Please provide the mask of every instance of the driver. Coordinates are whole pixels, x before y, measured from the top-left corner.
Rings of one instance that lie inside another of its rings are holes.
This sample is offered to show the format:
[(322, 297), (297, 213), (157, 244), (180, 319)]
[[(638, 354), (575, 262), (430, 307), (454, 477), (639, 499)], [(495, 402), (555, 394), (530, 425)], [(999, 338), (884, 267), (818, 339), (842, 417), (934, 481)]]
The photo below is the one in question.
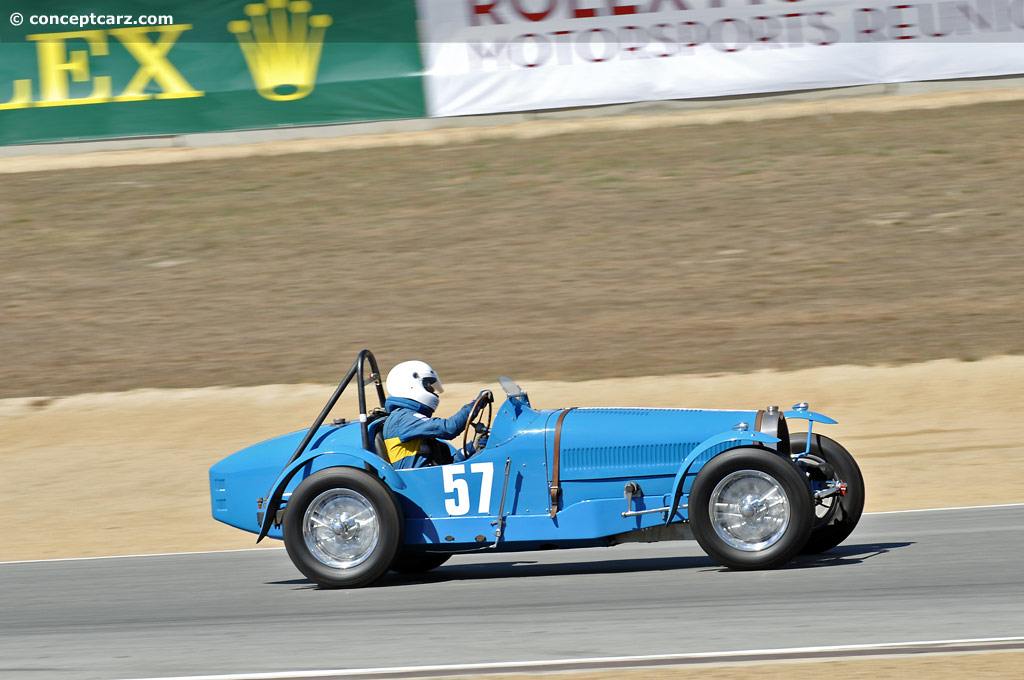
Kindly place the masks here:
[[(382, 433), (390, 464), (398, 470), (454, 462), (449, 446), (438, 439), (451, 439), (463, 431), (467, 424), (474, 401), (465, 405), (455, 414), (448, 418), (431, 417), (439, 404), (439, 396), (444, 390), (438, 375), (431, 366), (424, 362), (415, 360), (398, 363), (387, 375), (386, 385), (389, 396), (384, 404), (389, 415), (383, 425)], [(470, 441), (465, 452), (456, 452), (454, 460), (463, 460), (478, 449)], [(479, 450), (486, 446), (486, 436), (479, 440)], [(483, 390), (481, 396), (488, 392)]]

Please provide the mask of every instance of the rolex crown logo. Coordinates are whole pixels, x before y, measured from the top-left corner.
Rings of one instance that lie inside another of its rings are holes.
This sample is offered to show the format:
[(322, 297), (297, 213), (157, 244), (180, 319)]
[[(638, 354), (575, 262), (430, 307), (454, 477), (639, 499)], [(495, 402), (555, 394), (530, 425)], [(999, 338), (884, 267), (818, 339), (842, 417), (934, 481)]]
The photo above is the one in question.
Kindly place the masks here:
[(314, 88), (326, 28), (332, 24), (332, 18), (325, 14), (309, 16), (313, 5), (307, 0), (267, 0), (262, 3), (247, 4), (244, 9), (249, 19), (228, 22), (228, 30), (236, 35), (255, 85), (260, 95), (267, 99), (278, 101), (296, 100), (307, 96)]

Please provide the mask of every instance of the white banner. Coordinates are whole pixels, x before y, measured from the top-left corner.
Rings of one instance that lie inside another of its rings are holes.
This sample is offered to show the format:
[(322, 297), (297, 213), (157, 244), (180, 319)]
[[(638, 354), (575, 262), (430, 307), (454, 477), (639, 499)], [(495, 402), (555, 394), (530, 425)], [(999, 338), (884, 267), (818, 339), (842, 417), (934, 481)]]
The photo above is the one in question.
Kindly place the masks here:
[(447, 116), (834, 87), (856, 85), (1024, 73), (1024, 0), (929, 0), (904, 4), (855, 0), (417, 0), (426, 72), (425, 85), (430, 116)]

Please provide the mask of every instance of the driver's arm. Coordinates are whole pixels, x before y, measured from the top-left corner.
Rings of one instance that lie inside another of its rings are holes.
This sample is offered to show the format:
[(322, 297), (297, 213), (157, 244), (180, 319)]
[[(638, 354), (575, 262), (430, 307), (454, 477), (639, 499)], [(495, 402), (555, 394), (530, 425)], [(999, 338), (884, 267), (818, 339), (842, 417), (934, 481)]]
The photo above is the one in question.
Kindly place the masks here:
[(465, 429), (474, 401), (465, 405), (455, 414), (449, 418), (429, 417), (419, 414), (409, 420), (403, 430), (400, 438), (403, 443), (411, 439), (427, 437), (447, 440), (456, 436)]

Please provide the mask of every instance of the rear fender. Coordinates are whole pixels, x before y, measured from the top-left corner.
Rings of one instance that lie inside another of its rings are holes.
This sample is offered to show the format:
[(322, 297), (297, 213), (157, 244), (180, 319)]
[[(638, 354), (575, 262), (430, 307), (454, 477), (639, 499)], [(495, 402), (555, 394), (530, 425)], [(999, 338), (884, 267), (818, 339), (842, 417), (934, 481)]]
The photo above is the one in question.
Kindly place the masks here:
[(668, 508), (666, 525), (672, 522), (681, 497), (684, 481), (697, 460), (710, 449), (721, 444), (732, 442), (737, 442), (739, 446), (744, 443), (767, 444), (774, 444), (780, 442), (779, 438), (758, 431), (740, 430), (729, 430), (715, 435), (707, 439), (692, 450), (682, 463), (673, 481), (672, 501)]
[(344, 447), (332, 452), (307, 452), (290, 464), (282, 471), (269, 492), (261, 534), (257, 543), (266, 535), (281, 504), (282, 499), (288, 485), (298, 472), (312, 461), (316, 460), (318, 469), (347, 466), (361, 469), (373, 473), (387, 484), (392, 489), (403, 489), (407, 486), (404, 481), (392, 466), (376, 455), (360, 448)]

